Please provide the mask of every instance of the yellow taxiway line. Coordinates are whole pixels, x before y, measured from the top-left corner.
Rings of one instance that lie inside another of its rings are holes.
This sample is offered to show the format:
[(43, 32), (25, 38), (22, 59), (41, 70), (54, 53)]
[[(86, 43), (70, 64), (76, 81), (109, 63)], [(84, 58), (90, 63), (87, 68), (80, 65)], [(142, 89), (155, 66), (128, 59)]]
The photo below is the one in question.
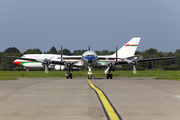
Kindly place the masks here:
[(91, 88), (95, 90), (98, 96), (103, 107), (107, 117), (108, 117), (109, 120), (121, 120), (121, 118), (117, 112), (113, 107), (110, 102), (107, 98), (105, 94), (98, 88), (88, 79), (86, 78), (88, 81)]

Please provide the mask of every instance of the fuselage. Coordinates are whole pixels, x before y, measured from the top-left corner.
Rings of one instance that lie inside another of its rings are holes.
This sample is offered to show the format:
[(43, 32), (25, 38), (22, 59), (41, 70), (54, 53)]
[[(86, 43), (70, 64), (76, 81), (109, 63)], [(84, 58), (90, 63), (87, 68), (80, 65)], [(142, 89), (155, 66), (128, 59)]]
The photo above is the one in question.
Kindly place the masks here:
[[(68, 56), (64, 55), (62, 56), (65, 57), (62, 60), (62, 61), (75, 63), (74, 65), (74, 69), (76, 69), (76, 67), (81, 68), (85, 67), (86, 69), (88, 66), (92, 68), (95, 67), (104, 67), (102, 66), (106, 67), (106, 65), (108, 62), (108, 60), (98, 60), (98, 58), (97, 54), (93, 51), (87, 51), (79, 58), (81, 59), (64, 59), (66, 57)], [(22, 56), (22, 58), (26, 58), (41, 59), (45, 59), (45, 58), (58, 61), (61, 61), (61, 57), (60, 55), (52, 54), (26, 54)], [(30, 61), (17, 59), (14, 62), (14, 64), (24, 67), (33, 68), (44, 68), (44, 67), (41, 62)], [(65, 68), (65, 66), (63, 65), (57, 65), (51, 64), (47, 67), (50, 68), (55, 68), (55, 70), (64, 70)], [(115, 60), (111, 60), (111, 62), (115, 62)], [(72, 58), (74, 57), (76, 58), (76, 56), (71, 56)]]

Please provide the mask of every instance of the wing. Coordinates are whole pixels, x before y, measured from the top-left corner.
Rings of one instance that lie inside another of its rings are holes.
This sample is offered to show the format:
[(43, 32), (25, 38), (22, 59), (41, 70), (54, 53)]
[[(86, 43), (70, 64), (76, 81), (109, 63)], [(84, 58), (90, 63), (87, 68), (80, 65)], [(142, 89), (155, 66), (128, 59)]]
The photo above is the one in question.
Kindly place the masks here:
[[(162, 58), (157, 58), (143, 59), (137, 60), (137, 62), (146, 62), (158, 60), (163, 60), (170, 59), (174, 59), (176, 57), (164, 57)], [(119, 65), (128, 64), (130, 62), (128, 61), (118, 61), (120, 62), (115, 62), (115, 65)]]
[[(35, 61), (40, 62), (44, 59), (40, 59), (26, 58), (21, 57), (7, 56), (3, 56), (7, 58), (12, 58), (17, 59), (24, 60)], [(62, 61), (57, 61), (51, 60), (52, 65), (53, 64), (64, 65), (66, 64)]]
[(2, 57), (11, 58), (18, 59), (25, 60), (34, 61), (38, 61), (36, 59), (28, 58), (17, 57), (11, 56), (4, 56)]
[(145, 62), (158, 60), (163, 60), (170, 59), (174, 59), (176, 57), (166, 57), (162, 58), (157, 58), (145, 59), (141, 59), (137, 61), (139, 62)]

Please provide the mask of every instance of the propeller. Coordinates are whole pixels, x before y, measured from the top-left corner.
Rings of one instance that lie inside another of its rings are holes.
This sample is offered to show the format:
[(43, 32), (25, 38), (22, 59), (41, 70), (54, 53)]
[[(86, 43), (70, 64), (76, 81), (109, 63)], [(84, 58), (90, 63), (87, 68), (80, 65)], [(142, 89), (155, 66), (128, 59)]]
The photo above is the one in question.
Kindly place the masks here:
[[(109, 70), (109, 69), (113, 69), (114, 72), (114, 63), (111, 62), (111, 60), (110, 62), (108, 58), (105, 59), (108, 61), (107, 68), (104, 72), (104, 74), (107, 74)], [(117, 49), (117, 45), (116, 47), (116, 62), (118, 58)]]
[(133, 74), (136, 74), (137, 73), (135, 65), (133, 65)]
[(61, 47), (61, 60), (62, 62), (62, 57), (63, 53), (62, 46)]
[(110, 68), (109, 66), (104, 72), (104, 74), (107, 74)]
[(45, 73), (48, 73), (48, 66), (49, 66), (51, 62), (50, 59), (45, 58), (45, 59), (41, 61), (41, 62), (45, 69)]
[[(61, 62), (62, 60), (63, 51), (62, 48), (62, 44), (61, 46)], [(60, 66), (60, 71), (61, 69), (61, 64)]]
[(116, 62), (118, 57), (117, 50), (117, 45), (116, 47)]
[(37, 59), (35, 60), (41, 62), (45, 69), (45, 73), (48, 73), (48, 67), (51, 63), (51, 60), (53, 56), (49, 57), (51, 58), (39, 59)]
[(104, 72), (104, 74), (107, 74), (109, 70), (114, 68), (114, 63), (111, 62), (111, 60), (110, 62), (108, 58), (105, 58), (108, 60), (107, 67), (107, 68)]
[(68, 69), (72, 69), (73, 65), (70, 61), (66, 62), (65, 63), (65, 67)]
[(132, 63), (133, 70), (133, 74), (136, 74), (137, 73), (136, 68), (137, 61), (135, 60), (133, 60)]
[(48, 67), (49, 66), (45, 65), (45, 73), (48, 73)]
[(131, 66), (133, 69), (133, 74), (136, 74), (137, 73), (136, 68), (136, 66), (138, 62), (136, 59), (132, 59), (134, 60), (128, 62)]

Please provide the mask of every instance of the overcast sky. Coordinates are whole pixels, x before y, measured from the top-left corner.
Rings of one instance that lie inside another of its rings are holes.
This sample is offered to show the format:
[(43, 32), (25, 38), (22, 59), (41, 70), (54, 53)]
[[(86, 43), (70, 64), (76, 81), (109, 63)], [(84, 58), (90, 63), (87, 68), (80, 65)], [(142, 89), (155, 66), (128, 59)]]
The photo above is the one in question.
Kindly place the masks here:
[(141, 40), (137, 50), (139, 51), (143, 51), (150, 48), (154, 48), (159, 51), (168, 52), (175, 52), (176, 49), (180, 49), (180, 0), (0, 0), (0, 52), (2, 52), (9, 47), (17, 47), (22, 53), (28, 49), (39, 48), (42, 52), (49, 51), (52, 46), (55, 46), (57, 50), (60, 50), (60, 46), (63, 45), (63, 48), (67, 48), (73, 52), (73, 50), (84, 49), (88, 49), (89, 44), (91, 46), (91, 50), (115, 50), (115, 46), (121, 47), (133, 37), (141, 37)]

